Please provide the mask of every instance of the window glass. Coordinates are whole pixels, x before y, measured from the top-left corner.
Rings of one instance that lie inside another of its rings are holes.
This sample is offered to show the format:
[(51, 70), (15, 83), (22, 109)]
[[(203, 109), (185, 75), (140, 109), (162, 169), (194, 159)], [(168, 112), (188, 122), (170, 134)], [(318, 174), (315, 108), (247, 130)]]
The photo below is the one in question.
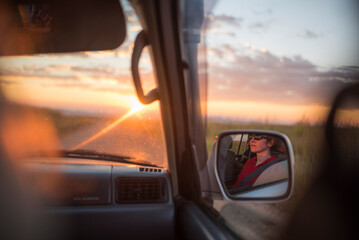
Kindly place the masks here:
[[(320, 167), (322, 154), (321, 147), (324, 123), (335, 93), (359, 79), (359, 53), (358, 2), (353, 0), (307, 1), (251, 0), (253, 1), (221, 0), (219, 1), (205, 1), (208, 7), (205, 27), (208, 82), (208, 100), (207, 143), (209, 154), (213, 145), (214, 138), (221, 130), (238, 129), (265, 129), (278, 131), (288, 135), (293, 145), (295, 156), (295, 185), (293, 197), (284, 203), (270, 204), (241, 203), (231, 204), (224, 201), (215, 201), (214, 206), (234, 231), (246, 239), (269, 239), (276, 238), (291, 212)], [(351, 119), (357, 116), (351, 113)]]
[[(8, 120), (9, 135), (7, 137), (9, 147), (15, 152), (21, 148), (20, 152), (25, 151), (23, 146), (28, 146), (25, 155), (55, 149), (63, 149), (70, 150), (83, 149), (96, 151), (109, 154), (133, 157), (133, 160), (146, 161), (160, 166), (167, 167), (166, 153), (160, 111), (158, 101), (148, 105), (143, 105), (139, 103), (135, 92), (130, 68), (132, 51), (135, 37), (142, 29), (135, 13), (131, 6), (126, 0), (121, 1), (127, 19), (127, 36), (125, 42), (119, 47), (113, 50), (105, 51), (31, 55), (0, 58), (0, 83), (3, 94), (9, 103), (9, 108), (14, 117)], [(142, 55), (139, 66), (143, 87), (146, 93), (156, 87), (150, 57), (146, 50)]]

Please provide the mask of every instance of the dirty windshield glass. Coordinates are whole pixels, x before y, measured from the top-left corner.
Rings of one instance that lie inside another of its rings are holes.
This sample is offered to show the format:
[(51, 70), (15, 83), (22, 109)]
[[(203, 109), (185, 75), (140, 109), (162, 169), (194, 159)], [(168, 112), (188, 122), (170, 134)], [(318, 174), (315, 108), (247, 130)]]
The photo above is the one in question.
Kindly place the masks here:
[[(17, 154), (21, 157), (38, 152), (45, 156), (52, 149), (70, 150), (79, 150), (84, 149), (114, 155), (127, 156), (137, 160), (149, 162), (160, 166), (167, 167), (165, 147), (158, 101), (148, 105), (141, 105), (138, 100), (134, 89), (130, 67), (134, 39), (142, 29), (133, 9), (127, 1), (121, 1), (126, 16), (127, 34), (125, 42), (117, 49), (106, 51), (31, 55), (0, 58), (0, 78), (1, 90), (8, 103), (8, 114), (6, 125), (9, 133), (5, 138), (10, 154)], [(145, 51), (142, 55), (139, 66), (143, 87), (146, 92), (156, 87), (150, 57)]]

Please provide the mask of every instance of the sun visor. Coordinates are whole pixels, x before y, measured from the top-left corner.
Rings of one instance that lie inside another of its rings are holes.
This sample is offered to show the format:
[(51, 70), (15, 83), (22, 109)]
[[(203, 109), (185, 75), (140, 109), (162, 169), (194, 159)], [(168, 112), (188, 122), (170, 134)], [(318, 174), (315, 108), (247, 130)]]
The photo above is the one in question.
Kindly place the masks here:
[(42, 53), (53, 53), (87, 51), (96, 51), (113, 49), (119, 47), (125, 39), (126, 33), (126, 25), (123, 10), (118, 0), (78, 0), (74, 1), (70, 0), (22, 0), (8, 1), (0, 0), (0, 56), (31, 54)]

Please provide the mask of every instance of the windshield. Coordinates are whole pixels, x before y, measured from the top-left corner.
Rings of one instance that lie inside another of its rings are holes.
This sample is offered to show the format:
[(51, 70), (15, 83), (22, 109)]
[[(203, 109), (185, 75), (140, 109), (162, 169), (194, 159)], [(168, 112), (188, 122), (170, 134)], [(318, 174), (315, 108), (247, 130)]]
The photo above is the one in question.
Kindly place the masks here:
[[(121, 1), (126, 16), (127, 36), (123, 44), (116, 49), (107, 51), (31, 55), (0, 58), (0, 81), (2, 93), (8, 102), (9, 115), (6, 124), (9, 134), (6, 139), (13, 152), (20, 152), (24, 155), (33, 152), (45, 153), (51, 150), (84, 150), (122, 156), (127, 156), (134, 160), (145, 161), (167, 168), (166, 153), (158, 101), (146, 106), (139, 103), (133, 86), (130, 66), (134, 39), (142, 29), (135, 13), (128, 1)], [(142, 55), (139, 66), (143, 87), (146, 92), (156, 87), (150, 57), (146, 50)]]

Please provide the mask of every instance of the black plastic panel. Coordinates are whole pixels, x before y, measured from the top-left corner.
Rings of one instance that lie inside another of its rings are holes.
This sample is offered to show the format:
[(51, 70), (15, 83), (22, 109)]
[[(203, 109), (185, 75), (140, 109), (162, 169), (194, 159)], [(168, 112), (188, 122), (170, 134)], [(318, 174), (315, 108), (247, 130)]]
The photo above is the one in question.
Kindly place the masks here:
[[(155, 172), (140, 171), (140, 166), (106, 162), (102, 164), (98, 161), (94, 164), (87, 164), (93, 162), (88, 160), (84, 165), (81, 159), (74, 160), (64, 158), (62, 159), (51, 159), (53, 163), (44, 163), (38, 162), (49, 159), (39, 159), (34, 163), (27, 163), (25, 169), (29, 172), (33, 179), (32, 185), (41, 192), (41, 183), (46, 183), (47, 188), (55, 190), (49, 195), (53, 198), (47, 198), (47, 203), (42, 209), (39, 218), (48, 220), (49, 225), (54, 226), (55, 230), (48, 230), (50, 237), (53, 233), (55, 239), (169, 239), (175, 239), (175, 208), (173, 202), (169, 177), (167, 171), (161, 169)], [(130, 182), (130, 198), (136, 197), (124, 202), (116, 201), (116, 193), (117, 183), (124, 181), (128, 186)], [(87, 189), (86, 186), (93, 186)], [(55, 192), (56, 198), (52, 195)]]
[(35, 163), (30, 165), (30, 176), (31, 185), (38, 194), (40, 199), (47, 205), (64, 206), (104, 205), (107, 205), (111, 203), (111, 170), (113, 168), (109, 165), (97, 165), (63, 164)]
[(115, 192), (116, 196), (116, 203), (163, 203), (167, 201), (167, 190), (165, 182), (165, 179), (161, 178), (148, 178), (150, 177), (134, 178), (123, 177), (116, 179), (116, 188)]

